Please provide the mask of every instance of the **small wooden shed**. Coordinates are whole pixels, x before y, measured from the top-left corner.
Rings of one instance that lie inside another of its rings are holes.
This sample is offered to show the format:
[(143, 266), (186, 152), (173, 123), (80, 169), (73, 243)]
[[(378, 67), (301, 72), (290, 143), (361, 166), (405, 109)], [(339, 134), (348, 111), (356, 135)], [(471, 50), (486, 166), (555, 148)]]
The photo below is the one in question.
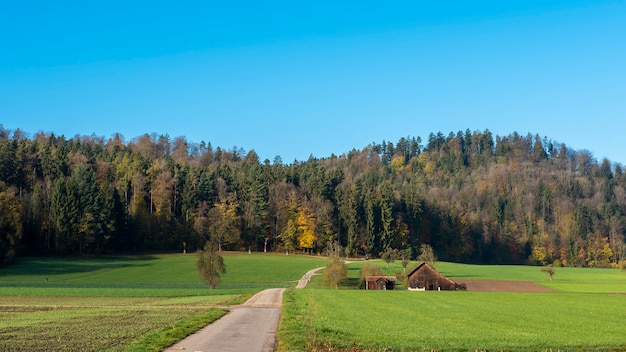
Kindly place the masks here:
[(396, 280), (396, 276), (366, 276), (366, 290), (393, 290), (395, 285)]
[(424, 262), (411, 271), (408, 275), (408, 289), (420, 291), (425, 290), (456, 290), (460, 287), (457, 283), (447, 278), (438, 272), (428, 264)]

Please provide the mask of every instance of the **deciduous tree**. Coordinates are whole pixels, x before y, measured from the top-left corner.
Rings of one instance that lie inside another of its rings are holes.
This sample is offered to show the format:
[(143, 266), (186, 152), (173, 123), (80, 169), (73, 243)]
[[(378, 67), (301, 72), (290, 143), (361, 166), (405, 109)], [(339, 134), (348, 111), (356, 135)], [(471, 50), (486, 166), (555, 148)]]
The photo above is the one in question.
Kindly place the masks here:
[(387, 248), (385, 251), (380, 253), (381, 260), (382, 258), (387, 264), (387, 268), (389, 268), (389, 264), (393, 263), (398, 257), (398, 251), (397, 249)]
[(218, 246), (218, 250), (222, 251), (222, 245), (232, 243), (239, 239), (241, 231), (240, 216), (238, 212), (239, 210), (239, 203), (234, 193), (229, 193), (219, 198), (219, 202), (215, 203), (213, 208), (209, 212), (210, 226), (210, 230), (212, 237), (216, 242)]
[(218, 252), (218, 245), (213, 241), (208, 241), (199, 253), (198, 259), (196, 264), (197, 266), (198, 272), (203, 282), (212, 289), (219, 285), (221, 276), (226, 273), (226, 267), (222, 256)]
[(333, 253), (328, 259), (324, 270), (323, 277), (325, 282), (336, 289), (338, 288), (339, 283), (343, 281), (347, 276), (347, 269), (345, 264), (338, 254)]
[(428, 244), (421, 244), (419, 251), (420, 254), (418, 255), (417, 260), (421, 262), (425, 262), (434, 267), (437, 261), (437, 257), (434, 252), (433, 247)]
[(378, 267), (370, 263), (367, 263), (362, 267), (360, 271), (359, 282), (359, 287), (361, 288), (365, 288), (366, 280), (367, 276), (381, 276), (384, 274), (381, 268)]

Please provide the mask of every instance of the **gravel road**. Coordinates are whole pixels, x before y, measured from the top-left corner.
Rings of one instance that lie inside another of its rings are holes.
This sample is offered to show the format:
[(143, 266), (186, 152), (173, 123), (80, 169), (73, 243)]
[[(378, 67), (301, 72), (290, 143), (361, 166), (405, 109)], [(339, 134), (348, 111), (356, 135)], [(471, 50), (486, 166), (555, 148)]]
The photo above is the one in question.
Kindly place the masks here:
[[(280, 309), (282, 305), (283, 287), (261, 291), (252, 297), (242, 305), (231, 308), (229, 313), (220, 319), (191, 335), (165, 350), (166, 352), (181, 351), (205, 352), (212, 351), (222, 351), (269, 352), (274, 351), (276, 340), (276, 332), (280, 316)], [(324, 268), (317, 268), (306, 273), (299, 281), (296, 288), (304, 288), (312, 276), (319, 270)]]
[(313, 275), (316, 275), (316, 272), (324, 268), (325, 267), (322, 267), (318, 268), (310, 270), (299, 280), (297, 285), (296, 288), (297, 289), (305, 288), (307, 284)]
[(170, 352), (175, 351), (191, 351), (195, 352), (224, 351), (269, 352), (274, 350), (276, 338), (276, 332), (280, 315), (280, 308), (284, 289), (279, 288), (265, 290), (256, 294), (242, 305), (235, 307), (225, 316), (165, 350)]

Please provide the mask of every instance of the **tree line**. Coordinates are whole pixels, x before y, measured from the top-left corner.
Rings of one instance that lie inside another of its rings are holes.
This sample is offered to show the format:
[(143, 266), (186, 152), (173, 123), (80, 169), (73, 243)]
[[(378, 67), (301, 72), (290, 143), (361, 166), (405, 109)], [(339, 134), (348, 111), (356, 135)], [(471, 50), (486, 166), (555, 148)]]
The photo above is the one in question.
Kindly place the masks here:
[(121, 252), (199, 250), (212, 238), (220, 250), (295, 251), (318, 253), (336, 243), (344, 249), (345, 255), (375, 257), (391, 249), (415, 254), (422, 244), (430, 245), (441, 260), (478, 263), (523, 263), (602, 267), (618, 264), (625, 256), (626, 177), (620, 165), (606, 160), (598, 162), (588, 150), (577, 151), (536, 134), (495, 136), (488, 130), (430, 134), (424, 145), (420, 137), (405, 137), (394, 143), (383, 141), (336, 156), (283, 163), (280, 157), (261, 161), (253, 150), (215, 148), (209, 143), (192, 143), (183, 137), (171, 138), (166, 135), (146, 134), (127, 142), (119, 133), (108, 139), (95, 136), (66, 137), (42, 132), (31, 138), (19, 130), (10, 131), (0, 127), (0, 263), (9, 263), (18, 255), (87, 255)]

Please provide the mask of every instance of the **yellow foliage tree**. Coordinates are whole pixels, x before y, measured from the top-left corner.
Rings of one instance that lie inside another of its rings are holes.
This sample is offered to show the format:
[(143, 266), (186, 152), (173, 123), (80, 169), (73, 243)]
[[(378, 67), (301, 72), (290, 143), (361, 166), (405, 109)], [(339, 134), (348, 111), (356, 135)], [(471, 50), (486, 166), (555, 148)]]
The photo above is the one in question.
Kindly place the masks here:
[(298, 208), (296, 216), (296, 222), (298, 230), (298, 244), (300, 248), (305, 249), (309, 249), (313, 248), (314, 243), (316, 239), (315, 231), (316, 223), (316, 219), (313, 213), (309, 208), (309, 207), (302, 203)]
[(236, 195), (232, 193), (229, 193), (225, 196), (220, 196), (219, 200), (209, 212), (209, 216), (211, 224), (210, 229), (211, 234), (218, 244), (218, 250), (221, 251), (222, 244), (227, 243), (231, 243), (239, 239), (241, 230), (240, 221), (240, 217), (238, 213), (239, 205)]
[(393, 157), (390, 164), (391, 168), (397, 172), (401, 172), (404, 167), (404, 165), (405, 159), (404, 161), (404, 156), (399, 156), (399, 155)]

